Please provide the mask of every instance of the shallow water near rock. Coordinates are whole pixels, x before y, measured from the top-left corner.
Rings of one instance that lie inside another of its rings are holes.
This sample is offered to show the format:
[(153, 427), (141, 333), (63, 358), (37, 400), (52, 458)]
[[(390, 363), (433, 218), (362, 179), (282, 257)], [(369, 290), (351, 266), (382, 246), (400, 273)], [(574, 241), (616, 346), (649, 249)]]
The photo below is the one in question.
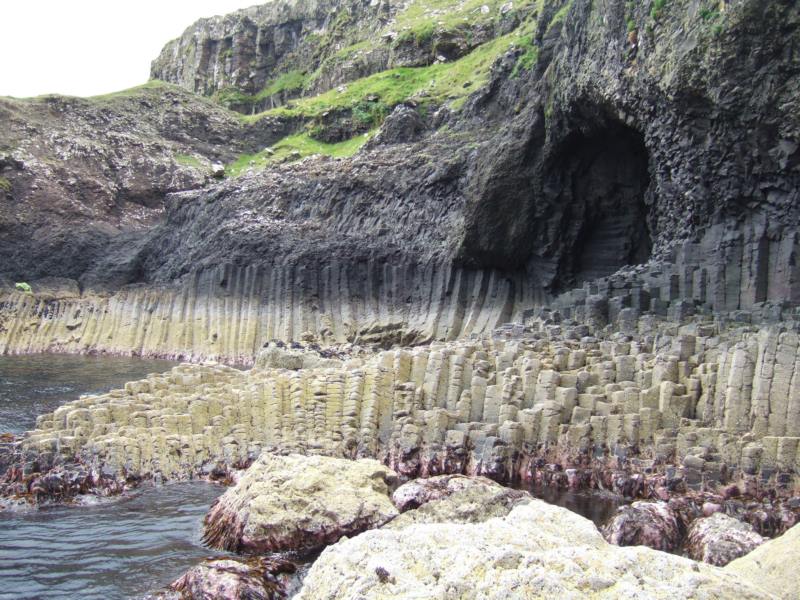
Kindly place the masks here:
[(99, 393), (123, 386), (128, 381), (142, 378), (149, 373), (167, 371), (177, 363), (171, 361), (130, 357), (40, 354), (16, 356), (0, 356), (0, 433), (20, 433), (34, 427), (37, 416), (52, 411), (65, 402), (77, 399), (80, 394)]
[(201, 544), (202, 519), (214, 499), (224, 491), (223, 487), (201, 482), (191, 482), (144, 488), (131, 497), (86, 507), (58, 507), (22, 513), (0, 513), (0, 598), (58, 598), (107, 599), (140, 598), (149, 592), (160, 590), (203, 557), (223, 554), (209, 550)]
[[(85, 507), (56, 507), (21, 513), (0, 513), (0, 599), (37, 598), (60, 598), (107, 599), (140, 598), (149, 592), (161, 589), (203, 557), (221, 554), (207, 549), (201, 543), (202, 519), (214, 499), (224, 491), (223, 487), (201, 482), (190, 482), (143, 488), (130, 496)], [(0, 356), (0, 431), (19, 433), (34, 426), (36, 417), (86, 393), (100, 392), (122, 386), (127, 381), (144, 377), (147, 373), (167, 371), (175, 362), (124, 357), (46, 355)]]
[(592, 521), (596, 526), (600, 527), (614, 515), (619, 507), (629, 502), (613, 494), (589, 490), (575, 491), (543, 486), (528, 486), (520, 485), (517, 489), (524, 489), (536, 497), (550, 504), (563, 507)]

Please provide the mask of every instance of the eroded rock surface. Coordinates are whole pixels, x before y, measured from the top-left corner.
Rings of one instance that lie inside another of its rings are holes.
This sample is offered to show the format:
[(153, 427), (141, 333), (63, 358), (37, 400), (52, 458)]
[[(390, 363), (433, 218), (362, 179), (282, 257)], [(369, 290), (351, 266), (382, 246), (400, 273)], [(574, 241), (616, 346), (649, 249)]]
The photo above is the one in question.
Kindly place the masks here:
[(204, 538), (211, 546), (237, 552), (256, 552), (261, 553), (287, 551), (310, 552), (335, 542), (340, 538), (382, 525), (399, 514), (389, 498), (391, 485), (396, 477), (393, 472), (374, 460), (363, 459), (356, 461), (318, 456), (305, 457), (300, 455), (279, 456), (264, 452), (234, 486), (217, 500), (206, 517)]
[(445, 475), (424, 479), (417, 479), (402, 485), (392, 494), (392, 501), (403, 513), (384, 527), (392, 529), (400, 528), (417, 523), (472, 523), (484, 521), (490, 518), (505, 516), (518, 504), (530, 500), (531, 496), (526, 492), (507, 488), (483, 477), (468, 477), (460, 475)]
[(470, 524), (418, 524), (399, 529), (381, 529), (367, 532), (327, 548), (311, 568), (298, 595), (297, 600), (379, 598), (457, 597), (462, 598), (523, 598), (584, 597), (612, 598), (646, 596), (675, 599), (702, 597), (712, 599), (773, 597), (742, 578), (714, 567), (646, 548), (621, 548), (607, 544), (591, 522), (566, 510), (535, 500), (513, 509), (506, 517)]
[[(177, 479), (218, 474), (248, 465), (266, 448), (334, 456), (378, 458), (407, 479), (457, 473), (486, 476), (504, 482), (522, 481), (565, 488), (600, 488), (626, 497), (662, 499), (697, 491), (696, 506), (682, 510), (692, 517), (702, 515), (702, 505), (715, 503), (770, 537), (793, 525), (799, 511), (786, 503), (798, 470), (798, 439), (794, 417), (800, 396), (792, 387), (797, 354), (796, 333), (781, 325), (759, 333), (743, 327), (726, 328), (698, 318), (683, 325), (643, 315), (629, 335), (566, 320), (560, 324), (541, 318), (488, 338), (377, 352), (364, 351), (315, 368), (266, 368), (242, 371), (218, 365), (183, 365), (103, 395), (83, 397), (39, 418), (37, 427), (8, 448), (2, 494), (23, 496), (45, 488), (53, 498), (70, 495), (56, 485), (62, 476), (43, 484), (48, 474), (74, 472), (82, 482), (90, 475), (124, 483), (128, 479)], [(730, 489), (741, 490), (741, 497), (728, 495)]]
[(770, 592), (779, 598), (790, 600), (796, 598), (800, 595), (800, 570), (797, 566), (800, 560), (800, 526), (796, 525), (778, 538), (766, 542), (748, 554), (729, 563), (723, 570), (742, 577)]
[[(296, 566), (290, 561), (275, 557), (253, 557), (245, 561), (227, 558), (209, 559), (190, 569), (182, 576), (169, 585), (169, 589), (176, 593), (178, 600), (282, 600), (287, 597), (288, 580), (296, 570)], [(166, 599), (173, 596), (165, 594)]]
[(643, 502), (639, 501), (627, 506), (620, 507), (610, 522), (603, 527), (604, 538), (611, 543), (620, 546), (643, 546), (667, 552), (676, 551), (682, 539), (682, 525), (677, 514), (666, 502)]
[(733, 560), (749, 553), (766, 541), (749, 524), (741, 522), (722, 513), (716, 513), (711, 516), (694, 520), (689, 528), (685, 545), (689, 556), (694, 559), (718, 566), (725, 566)]

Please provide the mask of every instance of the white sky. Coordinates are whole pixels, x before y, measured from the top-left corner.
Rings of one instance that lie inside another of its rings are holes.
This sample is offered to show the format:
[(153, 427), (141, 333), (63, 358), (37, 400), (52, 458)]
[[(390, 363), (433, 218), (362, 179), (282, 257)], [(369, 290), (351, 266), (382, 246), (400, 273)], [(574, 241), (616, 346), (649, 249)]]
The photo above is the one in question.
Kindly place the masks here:
[(149, 80), (150, 62), (156, 57), (165, 43), (178, 36), (198, 18), (223, 14), (268, 0), (1, 0), (0, 5), (0, 95), (24, 97), (50, 93), (85, 96), (103, 94), (139, 85)]

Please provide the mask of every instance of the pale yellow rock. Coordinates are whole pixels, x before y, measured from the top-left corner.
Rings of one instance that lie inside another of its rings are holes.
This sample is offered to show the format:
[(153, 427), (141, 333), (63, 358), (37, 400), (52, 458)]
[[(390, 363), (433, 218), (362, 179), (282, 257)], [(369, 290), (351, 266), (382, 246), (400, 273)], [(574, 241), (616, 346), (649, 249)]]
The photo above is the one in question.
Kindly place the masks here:
[(795, 600), (800, 597), (800, 531), (800, 525), (796, 525), (781, 536), (763, 544), (748, 554), (729, 563), (723, 570), (733, 575), (741, 577), (785, 600)]
[(206, 518), (206, 538), (213, 545), (230, 550), (275, 551), (296, 550), (312, 550), (333, 542), (343, 535), (352, 535), (366, 529), (381, 526), (399, 513), (389, 498), (390, 486), (396, 479), (394, 472), (376, 461), (367, 459), (357, 461), (320, 456), (305, 456), (294, 454), (286, 456), (263, 453), (255, 463), (249, 467), (236, 484), (221, 496)]
[(366, 532), (327, 548), (311, 568), (296, 599), (307, 600), (460, 599), (506, 599), (653, 598), (683, 600), (687, 598), (719, 599), (760, 599), (773, 597), (737, 575), (683, 558), (642, 547), (622, 548), (607, 544), (591, 522), (567, 510), (535, 500), (511, 510), (507, 516), (469, 524), (440, 523), (411, 525), (398, 529), (381, 529)]

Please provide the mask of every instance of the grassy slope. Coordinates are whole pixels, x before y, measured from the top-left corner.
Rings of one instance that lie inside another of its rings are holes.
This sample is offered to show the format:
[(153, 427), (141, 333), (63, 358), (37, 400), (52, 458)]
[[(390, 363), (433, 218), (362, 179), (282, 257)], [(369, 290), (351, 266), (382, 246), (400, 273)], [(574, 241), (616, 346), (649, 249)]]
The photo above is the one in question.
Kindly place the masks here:
[[(310, 129), (311, 123), (330, 111), (357, 111), (366, 106), (382, 106), (387, 113), (396, 105), (411, 100), (422, 105), (448, 105), (457, 111), (468, 97), (487, 83), (492, 66), (498, 58), (510, 49), (517, 48), (521, 50), (513, 76), (533, 67), (538, 56), (538, 49), (533, 42), (533, 34), (536, 24), (535, 19), (529, 19), (511, 32), (479, 46), (461, 59), (447, 63), (437, 63), (424, 67), (401, 67), (380, 72), (312, 97), (305, 97), (290, 101), (284, 106), (253, 115), (242, 115), (240, 119), (249, 124), (267, 117), (300, 119)], [(314, 139), (307, 131), (286, 137), (272, 148), (253, 155), (244, 155), (228, 166), (227, 173), (234, 177), (250, 169), (262, 168), (274, 163), (297, 159), (313, 154), (341, 157), (353, 155), (370, 136), (361, 135), (337, 144), (327, 144)], [(440, 23), (452, 23), (470, 14), (479, 14), (483, 3), (470, 0), (459, 2), (452, 0), (426, 0), (413, 3), (403, 15), (406, 31), (412, 30), (412, 23), (420, 27), (429, 21), (431, 10)], [(435, 12), (457, 4), (461, 10), (441, 15)], [(351, 48), (345, 48), (341, 52), (350, 52)]]
[(321, 142), (312, 138), (306, 132), (285, 137), (269, 149), (264, 150), (256, 154), (245, 154), (226, 167), (226, 175), (235, 177), (251, 169), (262, 169), (274, 163), (296, 160), (312, 155), (319, 154), (337, 158), (351, 156), (371, 137), (371, 133), (357, 136), (343, 142), (332, 144)]
[[(313, 121), (331, 110), (357, 110), (366, 104), (378, 104), (384, 111), (372, 126), (377, 127), (384, 116), (396, 105), (411, 100), (421, 105), (439, 106), (445, 104), (457, 111), (469, 96), (487, 83), (492, 66), (498, 58), (512, 48), (521, 50), (513, 75), (533, 67), (539, 50), (532, 42), (537, 19), (547, 0), (524, 0), (514, 5), (518, 8), (535, 2), (538, 10), (513, 31), (479, 46), (459, 60), (420, 67), (401, 67), (380, 72), (318, 95), (289, 101), (287, 105), (254, 115), (234, 114), (248, 125), (266, 117), (299, 119), (306, 127), (259, 153), (242, 155), (225, 169), (228, 175), (236, 176), (250, 169), (259, 169), (275, 163), (296, 160), (316, 153), (334, 157), (345, 157), (354, 154), (373, 134), (374, 130), (335, 144), (321, 142), (309, 135)], [(415, 0), (389, 25), (400, 35), (424, 36), (436, 29), (445, 30), (496, 18), (505, 0)], [(105, 103), (157, 93), (161, 90), (185, 91), (174, 85), (153, 79), (144, 85), (113, 93), (85, 99), (94, 102)], [(255, 97), (261, 99), (286, 91), (301, 89), (313, 76), (296, 70), (279, 76)], [(366, 49), (384, 33), (379, 31), (372, 39), (341, 49), (338, 54), (344, 56)], [(176, 162), (184, 166), (199, 167), (202, 163), (196, 156), (175, 155)], [(198, 101), (218, 104), (210, 99), (196, 95)], [(571, 1), (567, 3), (557, 16), (562, 18)], [(482, 6), (489, 6), (488, 13), (481, 10)]]

